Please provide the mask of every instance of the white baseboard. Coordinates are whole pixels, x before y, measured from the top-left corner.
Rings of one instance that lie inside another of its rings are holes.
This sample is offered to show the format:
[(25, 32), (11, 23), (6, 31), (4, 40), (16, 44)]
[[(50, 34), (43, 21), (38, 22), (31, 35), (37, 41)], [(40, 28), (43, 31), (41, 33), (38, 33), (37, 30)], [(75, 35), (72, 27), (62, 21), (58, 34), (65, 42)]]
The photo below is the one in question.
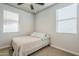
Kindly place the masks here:
[(0, 47), (0, 49), (2, 49), (10, 47), (10, 45), (6, 46)]
[(49, 45), (52, 47), (65, 51), (75, 55), (79, 56), (79, 53), (68, 50), (60, 47), (53, 45)]

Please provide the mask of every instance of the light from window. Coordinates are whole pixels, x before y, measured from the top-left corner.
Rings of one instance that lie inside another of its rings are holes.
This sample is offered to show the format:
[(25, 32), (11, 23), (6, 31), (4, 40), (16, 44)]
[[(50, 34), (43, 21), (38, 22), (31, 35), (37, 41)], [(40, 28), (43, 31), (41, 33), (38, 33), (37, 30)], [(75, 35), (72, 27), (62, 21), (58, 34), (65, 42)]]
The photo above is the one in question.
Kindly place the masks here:
[(18, 32), (20, 30), (18, 28), (19, 16), (18, 14), (7, 10), (4, 10), (3, 13), (4, 20), (3, 27), (3, 32)]
[(75, 4), (71, 4), (73, 5), (70, 5), (66, 7), (56, 10), (56, 32), (63, 33), (77, 33), (77, 5)]

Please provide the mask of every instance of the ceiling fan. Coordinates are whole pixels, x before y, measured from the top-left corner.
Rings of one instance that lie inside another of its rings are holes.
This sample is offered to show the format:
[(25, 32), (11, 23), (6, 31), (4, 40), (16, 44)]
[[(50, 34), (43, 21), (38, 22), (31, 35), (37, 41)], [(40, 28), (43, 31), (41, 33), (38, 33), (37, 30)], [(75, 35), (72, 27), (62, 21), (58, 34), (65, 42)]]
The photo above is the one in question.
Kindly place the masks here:
[[(33, 4), (29, 4), (31, 5), (30, 6), (31, 10), (33, 10), (34, 9)], [(44, 5), (44, 3), (33, 3), (35, 4), (42, 5)], [(21, 5), (25, 3), (17, 3), (17, 5)]]

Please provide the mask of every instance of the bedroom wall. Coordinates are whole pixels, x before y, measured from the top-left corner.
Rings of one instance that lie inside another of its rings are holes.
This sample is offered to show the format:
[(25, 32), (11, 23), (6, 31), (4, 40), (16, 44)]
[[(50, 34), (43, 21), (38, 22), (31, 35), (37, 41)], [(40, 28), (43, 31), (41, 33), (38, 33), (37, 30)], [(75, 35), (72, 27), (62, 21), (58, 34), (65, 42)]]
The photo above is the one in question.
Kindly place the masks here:
[[(67, 3), (64, 3), (60, 4), (56, 4), (56, 5), (49, 8), (43, 11), (36, 14), (36, 28), (35, 28), (37, 32), (44, 32), (48, 33), (51, 37), (50, 43), (51, 41), (51, 46), (56, 47), (54, 48), (58, 48), (64, 50), (68, 52), (70, 52), (74, 54), (79, 55), (79, 36), (78, 38), (79, 34), (79, 22), (78, 20), (77, 26), (78, 24), (77, 29), (78, 30), (77, 34), (73, 34), (61, 33), (56, 33), (56, 10), (60, 8), (62, 8), (66, 6), (71, 5)], [(79, 3), (78, 5), (78, 10), (79, 8)], [(79, 10), (78, 13), (79, 15)], [(79, 20), (79, 18), (77, 19)]]
[[(16, 8), (12, 7), (9, 6), (4, 4), (0, 4), (0, 48), (6, 47), (10, 45), (10, 40), (11, 42), (12, 37), (23, 35), (27, 35), (32, 33), (34, 30), (34, 24), (33, 26), (34, 22), (34, 20), (33, 16), (34, 18), (33, 14), (20, 10)], [(8, 10), (19, 14), (19, 32), (11, 33), (4, 33), (3, 30), (3, 10)]]

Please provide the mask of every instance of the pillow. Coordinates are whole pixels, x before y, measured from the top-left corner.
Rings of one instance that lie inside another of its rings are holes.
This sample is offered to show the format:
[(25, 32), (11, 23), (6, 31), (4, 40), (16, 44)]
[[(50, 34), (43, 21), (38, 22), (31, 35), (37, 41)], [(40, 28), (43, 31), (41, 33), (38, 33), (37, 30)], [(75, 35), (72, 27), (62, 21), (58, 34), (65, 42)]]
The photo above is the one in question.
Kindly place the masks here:
[(41, 38), (41, 40), (44, 40), (42, 41), (47, 40), (49, 39), (49, 37), (46, 33), (34, 32), (31, 34), (31, 36), (39, 38)]
[(35, 32), (34, 32), (30, 35), (32, 36), (42, 38), (44, 38), (46, 34), (45, 33)]

